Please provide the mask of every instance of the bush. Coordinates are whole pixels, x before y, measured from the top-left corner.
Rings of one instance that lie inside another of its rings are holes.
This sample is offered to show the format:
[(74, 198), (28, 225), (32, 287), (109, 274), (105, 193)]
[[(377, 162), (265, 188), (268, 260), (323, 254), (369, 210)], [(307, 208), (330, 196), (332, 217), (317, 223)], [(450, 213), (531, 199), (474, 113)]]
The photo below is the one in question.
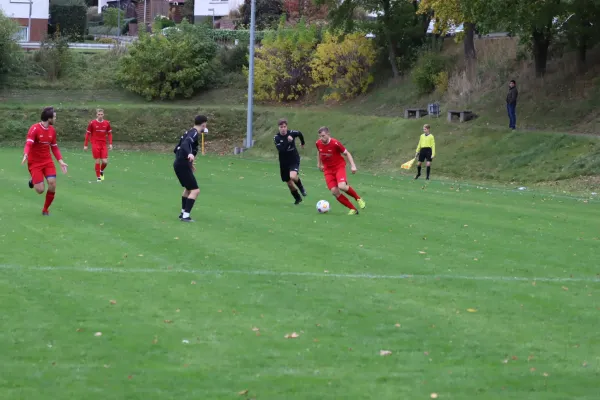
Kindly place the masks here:
[(449, 79), (448, 72), (444, 71), (442, 71), (436, 75), (434, 80), (435, 82), (435, 89), (438, 94), (443, 94), (447, 92), (449, 83)]
[(71, 52), (68, 46), (69, 41), (67, 37), (56, 34), (52, 37), (48, 38), (41, 42), (40, 49), (34, 54), (34, 60), (43, 72), (42, 72), (46, 79), (53, 81), (62, 77), (65, 73), (71, 60)]
[(283, 17), (278, 30), (265, 36), (261, 48), (257, 49), (255, 61), (255, 84), (257, 100), (270, 101), (292, 101), (298, 99), (309, 91), (312, 83), (311, 78), (310, 61), (317, 43), (317, 32), (316, 27), (307, 27), (302, 19), (298, 24), (295, 30), (284, 30), (285, 17)]
[(118, 8), (112, 7), (107, 7), (102, 13), (103, 25), (107, 27), (113, 28), (117, 28), (119, 25), (119, 18), (121, 23), (121, 27), (123, 24), (124, 16), (124, 12)]
[(363, 33), (356, 32), (341, 38), (336, 35), (326, 33), (323, 43), (318, 45), (313, 59), (311, 63), (313, 87), (327, 87), (334, 91), (324, 96), (324, 100), (334, 100), (349, 99), (366, 92), (369, 86), (374, 79), (370, 71), (377, 57), (376, 51), (371, 41), (365, 37)]
[(19, 25), (11, 19), (4, 15), (0, 9), (0, 80), (4, 79), (8, 73), (12, 71), (14, 67), (18, 65), (19, 57), (22, 54), (17, 43), (14, 38), (15, 33), (17, 33), (19, 29)]
[(163, 29), (168, 27), (172, 27), (176, 25), (174, 21), (171, 20), (164, 16), (158, 15), (154, 18), (154, 20), (152, 26), (152, 31), (155, 32), (159, 32)]
[(118, 41), (115, 39), (106, 37), (103, 37), (96, 39), (96, 42), (100, 44), (114, 44), (112, 45), (118, 44)]
[(217, 64), (215, 59), (217, 52), (217, 46), (207, 33), (208, 28), (183, 22), (179, 27), (167, 36), (161, 35), (151, 36), (142, 31), (138, 39), (129, 48), (129, 53), (122, 58), (118, 76), (123, 87), (148, 99), (172, 99), (176, 97), (190, 97), (199, 90), (207, 88), (217, 80)]
[(249, 52), (248, 43), (241, 43), (231, 48), (223, 47), (219, 50), (218, 59), (221, 65), (224, 72), (242, 72), (244, 69), (244, 67), (248, 67), (248, 60)]
[(58, 33), (63, 36), (68, 36), (76, 40), (80, 40), (85, 36), (87, 27), (87, 8), (86, 3), (82, 0), (53, 0), (50, 6), (50, 25), (49, 34), (52, 35)]
[(436, 87), (436, 80), (438, 75), (445, 69), (446, 65), (444, 57), (439, 54), (433, 53), (426, 53), (420, 57), (412, 73), (412, 78), (418, 89), (420, 94), (427, 94), (432, 92)]

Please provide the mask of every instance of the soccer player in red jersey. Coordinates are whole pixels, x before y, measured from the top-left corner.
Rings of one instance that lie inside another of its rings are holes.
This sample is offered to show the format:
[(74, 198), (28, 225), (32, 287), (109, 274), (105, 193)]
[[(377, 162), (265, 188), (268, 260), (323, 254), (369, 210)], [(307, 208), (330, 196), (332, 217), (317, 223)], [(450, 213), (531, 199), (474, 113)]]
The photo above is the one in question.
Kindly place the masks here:
[(45, 217), (49, 215), (49, 208), (54, 199), (56, 190), (56, 169), (50, 151), (60, 164), (62, 170), (66, 175), (68, 165), (63, 161), (62, 156), (58, 147), (56, 137), (56, 132), (53, 125), (56, 120), (56, 114), (53, 107), (45, 107), (41, 114), (41, 122), (35, 124), (31, 126), (28, 132), (24, 151), (24, 155), (21, 165), (27, 161), (31, 179), (28, 186), (35, 189), (38, 194), (44, 193), (44, 177), (48, 184), (48, 188), (42, 213)]
[(348, 185), (346, 174), (346, 158), (350, 164), (352, 174), (356, 173), (357, 169), (352, 156), (343, 145), (341, 142), (331, 137), (328, 127), (321, 127), (319, 130), (319, 140), (315, 143), (318, 150), (318, 168), (323, 171), (327, 186), (331, 192), (341, 204), (350, 209), (349, 215), (354, 215), (358, 214), (358, 210), (351, 202), (341, 191), (345, 192), (356, 200), (360, 208), (364, 209), (366, 205), (365, 201), (359, 196), (353, 188)]
[(112, 150), (112, 129), (109, 121), (104, 119), (104, 110), (100, 109), (97, 109), (97, 118), (90, 122), (87, 129), (84, 144), (84, 150), (88, 150), (88, 142), (91, 138), (92, 148), (92, 154), (95, 161), (95, 170), (98, 183), (99, 182), (104, 180), (104, 171), (108, 163), (108, 149)]

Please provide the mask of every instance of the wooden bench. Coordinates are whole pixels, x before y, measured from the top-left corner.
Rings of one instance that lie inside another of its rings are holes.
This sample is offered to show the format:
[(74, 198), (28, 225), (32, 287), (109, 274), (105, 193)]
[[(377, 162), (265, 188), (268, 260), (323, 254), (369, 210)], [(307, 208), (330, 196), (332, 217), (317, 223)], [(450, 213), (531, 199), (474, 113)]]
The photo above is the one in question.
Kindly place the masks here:
[(417, 119), (422, 117), (428, 115), (428, 113), (427, 109), (421, 108), (408, 108), (404, 110), (404, 118), (408, 119), (412, 116), (415, 116)]
[(459, 111), (449, 110), (447, 114), (447, 118), (448, 122), (452, 122), (454, 116), (458, 117), (460, 122), (464, 122), (469, 120), (472, 119), (473, 115), (472, 111)]

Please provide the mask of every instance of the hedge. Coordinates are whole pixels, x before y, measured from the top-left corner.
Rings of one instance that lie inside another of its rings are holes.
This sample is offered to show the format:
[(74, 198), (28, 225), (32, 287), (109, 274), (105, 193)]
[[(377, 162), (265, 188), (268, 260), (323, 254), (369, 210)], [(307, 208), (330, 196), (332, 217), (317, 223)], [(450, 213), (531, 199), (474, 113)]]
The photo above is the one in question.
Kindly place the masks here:
[[(149, 106), (145, 107), (130, 107), (102, 106), (113, 128), (115, 142), (164, 143), (176, 143), (183, 131), (191, 128), (195, 115), (200, 112), (209, 118), (209, 129), (210, 137), (218, 139), (229, 138), (241, 139), (245, 135), (246, 125), (246, 112), (242, 109), (229, 109), (225, 108), (196, 110), (191, 108), (177, 107), (162, 108)], [(12, 108), (0, 108), (0, 120), (5, 122), (0, 125), (0, 142), (24, 143), (27, 131), (31, 125), (39, 121), (40, 107), (25, 106)], [(83, 142), (86, 129), (89, 121), (95, 118), (95, 106), (93, 107), (56, 107), (58, 120), (56, 126), (59, 142)]]
[(52, 4), (50, 7), (50, 11), (51, 29), (49, 33), (54, 33), (57, 31), (61, 34), (71, 36), (78, 38), (82, 38), (85, 36), (87, 27), (87, 10), (85, 6), (79, 5), (64, 5)]

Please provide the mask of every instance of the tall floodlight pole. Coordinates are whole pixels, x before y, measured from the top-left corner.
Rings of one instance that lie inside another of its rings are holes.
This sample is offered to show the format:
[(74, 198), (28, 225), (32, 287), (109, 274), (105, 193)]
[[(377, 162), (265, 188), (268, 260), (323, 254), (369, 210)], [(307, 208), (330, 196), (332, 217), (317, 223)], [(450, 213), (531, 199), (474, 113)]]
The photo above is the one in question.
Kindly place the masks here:
[(118, 6), (118, 36), (119, 38), (121, 34), (121, 30), (120, 26), (121, 26), (120, 22), (121, 9), (120, 4), (120, 0), (118, 0), (117, 4)]
[(144, 0), (144, 20), (145, 32), (147, 32), (147, 20), (146, 16), (147, 12), (147, 0)]
[(30, 0), (29, 3), (29, 17), (28, 22), (27, 41), (30, 42), (31, 40), (31, 35), (32, 17), (32, 8), (33, 0)]
[(256, 9), (255, 0), (251, 0), (251, 20), (250, 27), (249, 62), (248, 91), (247, 123), (246, 147), (251, 149), (253, 140), (253, 101), (254, 79), (254, 69), (255, 39), (255, 17)]

